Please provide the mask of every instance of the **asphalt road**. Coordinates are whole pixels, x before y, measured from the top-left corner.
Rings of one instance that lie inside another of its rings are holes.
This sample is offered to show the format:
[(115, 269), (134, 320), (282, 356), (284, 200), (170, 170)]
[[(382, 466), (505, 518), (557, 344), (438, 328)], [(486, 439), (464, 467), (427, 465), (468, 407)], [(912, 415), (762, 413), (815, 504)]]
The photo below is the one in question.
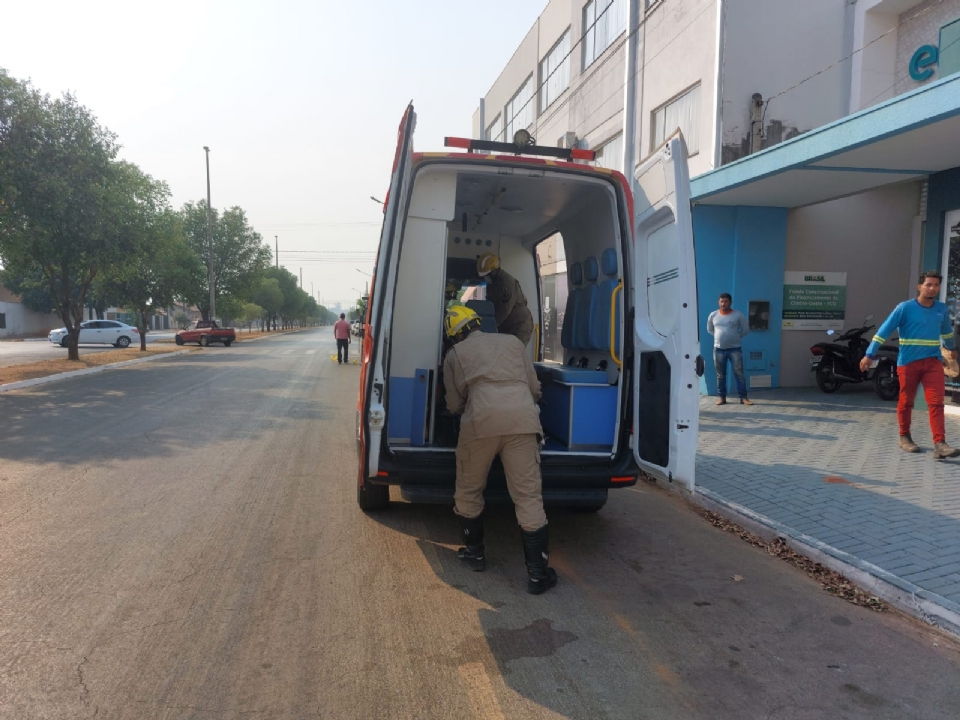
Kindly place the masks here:
[(359, 368), (331, 363), (332, 335), (327, 328), (195, 353), (2, 394), (0, 406), (0, 718), (363, 718), (777, 718), (960, 718), (960, 653), (956, 644), (897, 613), (877, 614), (833, 598), (795, 569), (702, 521), (676, 497), (649, 485), (619, 491), (599, 514), (550, 513), (553, 559), (561, 584), (541, 597), (526, 595), (519, 535), (509, 507), (488, 510), (488, 572), (473, 574), (456, 561), (457, 530), (449, 509), (394, 503), (386, 513), (367, 517), (355, 505), (354, 412)]
[[(9, 341), (0, 341), (0, 367), (10, 366), (38, 361), (63, 359), (67, 357), (67, 349), (51, 344), (47, 339), (41, 340)], [(110, 345), (81, 344), (79, 347), (80, 355), (118, 349)], [(167, 331), (155, 331), (147, 334), (148, 345), (161, 339), (172, 340), (175, 333)], [(135, 349), (139, 347), (139, 339), (130, 347)]]

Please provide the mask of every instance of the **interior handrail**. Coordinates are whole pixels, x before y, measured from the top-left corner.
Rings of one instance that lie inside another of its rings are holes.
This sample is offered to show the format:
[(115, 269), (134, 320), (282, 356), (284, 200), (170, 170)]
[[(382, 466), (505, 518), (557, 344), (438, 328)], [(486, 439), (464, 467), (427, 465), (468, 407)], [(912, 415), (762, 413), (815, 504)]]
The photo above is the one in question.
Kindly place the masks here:
[(617, 295), (623, 288), (622, 278), (611, 294), (610, 332), (610, 354), (613, 361), (618, 367), (622, 369), (622, 364), (621, 360), (617, 358), (615, 351), (615, 345), (616, 333), (618, 329), (614, 321), (616, 316), (616, 303)]

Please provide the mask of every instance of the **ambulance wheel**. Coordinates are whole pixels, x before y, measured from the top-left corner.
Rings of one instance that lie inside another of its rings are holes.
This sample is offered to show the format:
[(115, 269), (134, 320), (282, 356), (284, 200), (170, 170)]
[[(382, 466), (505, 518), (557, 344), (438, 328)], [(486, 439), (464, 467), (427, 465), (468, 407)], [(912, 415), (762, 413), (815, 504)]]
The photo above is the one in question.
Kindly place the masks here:
[(361, 510), (365, 512), (373, 512), (386, 510), (389, 504), (389, 485), (376, 485), (366, 482), (358, 486), (357, 493), (357, 501)]

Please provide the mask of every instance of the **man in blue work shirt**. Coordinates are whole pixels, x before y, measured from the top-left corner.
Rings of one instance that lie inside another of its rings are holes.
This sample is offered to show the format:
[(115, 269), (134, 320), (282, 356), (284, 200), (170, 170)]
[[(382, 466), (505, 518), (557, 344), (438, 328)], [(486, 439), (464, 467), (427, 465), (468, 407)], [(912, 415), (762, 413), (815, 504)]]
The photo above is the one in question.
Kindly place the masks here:
[(708, 317), (707, 330), (714, 338), (714, 356), (717, 379), (718, 398), (715, 405), (726, 405), (727, 382), (726, 375), (726, 366), (729, 359), (734, 373), (741, 405), (754, 405), (747, 397), (747, 391), (743, 368), (741, 340), (750, 332), (748, 322), (742, 313), (732, 308), (732, 296), (726, 292), (719, 295), (719, 310), (712, 312)]
[(898, 373), (900, 388), (897, 416), (899, 427), (899, 444), (903, 451), (912, 453), (921, 451), (910, 435), (912, 411), (918, 384), (923, 385), (934, 443), (934, 458), (939, 459), (959, 456), (960, 450), (950, 447), (945, 441), (944, 404), (945, 383), (941, 355), (941, 343), (950, 351), (951, 357), (956, 358), (955, 339), (946, 305), (938, 300), (943, 275), (935, 271), (928, 271), (920, 275), (917, 298), (899, 304), (878, 330), (860, 363), (861, 372), (866, 372), (870, 367), (881, 345), (897, 330), (899, 337)]

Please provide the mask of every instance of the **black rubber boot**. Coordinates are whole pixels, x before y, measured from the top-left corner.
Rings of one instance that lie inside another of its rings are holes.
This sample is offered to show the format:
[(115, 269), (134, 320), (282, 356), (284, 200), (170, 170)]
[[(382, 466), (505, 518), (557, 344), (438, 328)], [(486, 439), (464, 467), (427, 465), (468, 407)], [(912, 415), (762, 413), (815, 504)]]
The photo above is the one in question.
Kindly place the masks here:
[(477, 572), (485, 571), (484, 537), (482, 514), (475, 518), (468, 518), (457, 515), (461, 528), (463, 540), (465, 547), (458, 548), (457, 557), (471, 569)]
[(527, 591), (531, 594), (541, 594), (557, 584), (557, 576), (555, 570), (548, 567), (549, 552), (548, 547), (548, 526), (546, 525), (533, 532), (521, 530), (521, 535), (528, 574), (528, 582)]

